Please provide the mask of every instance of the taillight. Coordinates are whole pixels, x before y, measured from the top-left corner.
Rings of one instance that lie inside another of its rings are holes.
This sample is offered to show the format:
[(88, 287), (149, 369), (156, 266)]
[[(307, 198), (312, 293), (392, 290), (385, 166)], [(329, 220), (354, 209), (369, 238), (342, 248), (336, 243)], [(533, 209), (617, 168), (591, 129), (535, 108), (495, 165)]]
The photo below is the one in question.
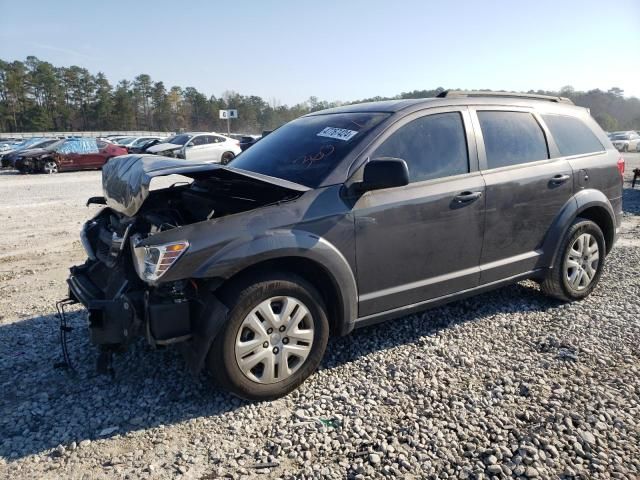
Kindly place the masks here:
[(617, 162), (617, 167), (620, 174), (621, 178), (623, 178), (625, 169), (625, 160), (623, 156), (620, 156)]

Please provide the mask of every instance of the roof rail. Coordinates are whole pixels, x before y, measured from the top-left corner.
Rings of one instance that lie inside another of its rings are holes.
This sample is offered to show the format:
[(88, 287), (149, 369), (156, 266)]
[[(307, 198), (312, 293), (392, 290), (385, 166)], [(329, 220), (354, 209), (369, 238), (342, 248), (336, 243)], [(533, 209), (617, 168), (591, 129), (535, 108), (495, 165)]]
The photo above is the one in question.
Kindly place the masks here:
[(437, 93), (437, 98), (475, 97), (489, 97), (512, 98), (518, 98), (542, 100), (559, 103), (565, 103), (573, 105), (573, 102), (569, 99), (565, 97), (547, 95), (523, 93), (507, 92), (481, 91), (448, 90), (447, 90)]

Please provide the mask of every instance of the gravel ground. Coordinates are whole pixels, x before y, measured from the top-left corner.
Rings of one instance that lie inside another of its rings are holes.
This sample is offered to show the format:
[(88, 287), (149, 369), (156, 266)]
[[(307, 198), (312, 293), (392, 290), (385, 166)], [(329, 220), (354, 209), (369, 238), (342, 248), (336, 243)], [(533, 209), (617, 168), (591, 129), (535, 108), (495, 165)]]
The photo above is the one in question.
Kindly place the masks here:
[[(185, 373), (183, 361), (174, 349), (152, 350), (142, 342), (115, 360), (116, 379), (95, 375), (95, 350), (88, 342), (81, 310), (72, 313), (71, 357), (78, 370), (73, 374), (53, 367), (61, 359), (53, 303), (65, 295), (66, 268), (85, 257), (76, 236), (80, 225), (96, 209), (82, 206), (87, 197), (100, 194), (99, 172), (66, 173), (55, 176), (20, 176), (10, 172), (0, 172), (0, 281), (0, 478), (192, 478), (196, 479), (273, 477), (316, 478), (638, 478), (640, 474), (640, 188), (625, 190), (623, 230), (618, 244), (608, 259), (599, 289), (582, 303), (562, 304), (544, 297), (533, 282), (525, 282), (420, 314), (357, 331), (348, 337), (331, 340), (321, 369), (297, 391), (278, 401), (256, 404), (241, 401), (212, 386), (206, 377), (194, 378)], [(640, 154), (627, 154), (627, 171), (640, 164)]]

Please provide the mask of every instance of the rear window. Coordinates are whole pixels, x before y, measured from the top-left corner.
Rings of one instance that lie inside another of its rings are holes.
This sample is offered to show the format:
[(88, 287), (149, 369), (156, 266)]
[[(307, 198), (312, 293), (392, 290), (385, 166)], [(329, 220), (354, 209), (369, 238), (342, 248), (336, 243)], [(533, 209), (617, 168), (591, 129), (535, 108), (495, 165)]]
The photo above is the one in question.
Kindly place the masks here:
[(497, 168), (548, 159), (549, 155), (545, 136), (540, 126), (532, 114), (527, 112), (491, 111), (478, 111), (478, 115), (484, 140), (488, 168)]
[(603, 151), (604, 147), (591, 130), (579, 119), (574, 117), (557, 115), (544, 115), (542, 116), (550, 131), (562, 156), (566, 156), (584, 154)]
[(346, 113), (342, 114), (326, 114), (299, 118), (275, 130), (238, 156), (230, 163), (231, 167), (242, 169), (283, 179), (310, 187), (317, 187), (371, 130), (389, 116), (384, 113)]

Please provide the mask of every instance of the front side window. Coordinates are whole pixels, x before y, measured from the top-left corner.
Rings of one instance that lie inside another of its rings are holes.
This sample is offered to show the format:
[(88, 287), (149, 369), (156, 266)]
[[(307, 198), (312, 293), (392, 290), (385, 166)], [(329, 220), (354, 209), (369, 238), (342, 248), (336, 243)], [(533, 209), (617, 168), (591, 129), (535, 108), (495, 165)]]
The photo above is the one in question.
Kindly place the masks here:
[(457, 112), (446, 113), (428, 115), (412, 121), (397, 130), (377, 148), (372, 158), (392, 157), (404, 159), (408, 165), (410, 183), (456, 175), (469, 172), (468, 152), (464, 127), (461, 115)]
[(555, 141), (562, 156), (566, 156), (584, 154), (604, 151), (604, 147), (591, 130), (579, 119), (574, 117), (558, 115), (541, 115)]
[(310, 187), (317, 187), (367, 135), (375, 127), (389, 116), (385, 113), (335, 113), (306, 116), (292, 121), (273, 131), (233, 160), (228, 166), (287, 180)]
[(194, 146), (198, 146), (203, 145), (207, 143), (206, 138), (206, 136), (196, 136), (191, 140), (190, 144)]
[(483, 135), (488, 169), (516, 165), (548, 159), (549, 155), (546, 141), (543, 131), (533, 115), (527, 112), (493, 111), (478, 111), (477, 113)]

